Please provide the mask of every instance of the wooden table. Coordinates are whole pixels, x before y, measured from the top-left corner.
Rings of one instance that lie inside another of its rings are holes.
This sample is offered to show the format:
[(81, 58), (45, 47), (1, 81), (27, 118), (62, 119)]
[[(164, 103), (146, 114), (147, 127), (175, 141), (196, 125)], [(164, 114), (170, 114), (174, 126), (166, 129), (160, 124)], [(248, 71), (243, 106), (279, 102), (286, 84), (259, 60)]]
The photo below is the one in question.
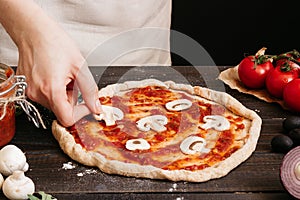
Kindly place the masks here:
[[(236, 199), (253, 199), (257, 200), (264, 199), (280, 200), (285, 199), (293, 199), (285, 190), (280, 181), (279, 170), (284, 154), (272, 153), (270, 143), (271, 139), (277, 134), (282, 133), (282, 120), (291, 113), (282, 109), (279, 105), (267, 103), (249, 95), (242, 94), (225, 86), (226, 91), (249, 108), (256, 111), (263, 120), (261, 135), (256, 150), (251, 157), (223, 178), (217, 179), (202, 183), (174, 182), (163, 180), (156, 180), (133, 178), (105, 174), (96, 168), (87, 167), (73, 161), (63, 153), (58, 144), (51, 133), (51, 129), (44, 130), (36, 128), (33, 124), (29, 122), (24, 114), (17, 117), (16, 121), (16, 135), (11, 143), (16, 145), (22, 149), (26, 154), (31, 169), (25, 174), (34, 181), (36, 186), (36, 191), (44, 191), (51, 194), (59, 199), (158, 199), (176, 199), (180, 200), (195, 199)], [(100, 88), (108, 84), (130, 79), (158, 78), (165, 80), (173, 80), (177, 82), (188, 82), (193, 85), (198, 85), (205, 86), (204, 75), (209, 77), (214, 73), (226, 69), (226, 67), (217, 67), (203, 68), (195, 67), (180, 66), (176, 67), (114, 67), (104, 68), (90, 67)], [(63, 165), (69, 162), (76, 168), (72, 169), (63, 169)], [(0, 193), (0, 199), (5, 199), (2, 193)], [(205, 69), (200, 73), (201, 69)], [(213, 84), (215, 80), (209, 84)]]

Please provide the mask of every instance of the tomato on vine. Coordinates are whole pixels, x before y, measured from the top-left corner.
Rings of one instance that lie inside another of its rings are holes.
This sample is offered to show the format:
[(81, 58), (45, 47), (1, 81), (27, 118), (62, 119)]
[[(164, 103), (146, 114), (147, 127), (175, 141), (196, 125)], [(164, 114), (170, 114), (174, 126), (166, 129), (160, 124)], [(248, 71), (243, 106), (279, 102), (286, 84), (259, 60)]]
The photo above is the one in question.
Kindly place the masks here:
[(268, 92), (273, 96), (277, 98), (282, 99), (283, 97), (283, 91), (285, 86), (291, 81), (299, 77), (299, 65), (292, 61), (288, 59), (282, 59), (276, 62), (276, 64), (275, 69), (271, 70), (266, 79), (266, 87)]
[(300, 78), (297, 78), (288, 83), (285, 87), (283, 93), (283, 99), (287, 107), (293, 111), (298, 112), (300, 113), (300, 102), (299, 104), (300, 96)]
[(245, 86), (251, 89), (260, 89), (265, 87), (265, 81), (268, 74), (274, 67), (270, 59), (267, 57), (263, 55), (251, 55), (253, 56), (248, 56), (243, 59), (240, 63), (238, 69), (238, 74), (241, 81)]
[(276, 63), (279, 62), (286, 60), (289, 60), (294, 62), (294, 63), (299, 65), (300, 59), (300, 53), (296, 50), (295, 49), (293, 50), (288, 52), (273, 56), (271, 56), (275, 59)]

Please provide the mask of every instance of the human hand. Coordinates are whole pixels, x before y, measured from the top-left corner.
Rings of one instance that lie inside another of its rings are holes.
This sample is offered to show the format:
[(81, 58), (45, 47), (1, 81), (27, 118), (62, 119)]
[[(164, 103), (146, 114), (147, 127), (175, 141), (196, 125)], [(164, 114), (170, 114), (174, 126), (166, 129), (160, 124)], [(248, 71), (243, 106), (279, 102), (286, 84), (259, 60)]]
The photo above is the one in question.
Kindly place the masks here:
[[(17, 74), (22, 74), (26, 76), (26, 81), (28, 85), (26, 93), (29, 98), (52, 110), (61, 124), (65, 126), (69, 126), (74, 124), (78, 120), (91, 112), (96, 113), (100, 113), (100, 103), (98, 99), (98, 88), (93, 78), (83, 57), (75, 44), (68, 35), (33, 2), (29, 1), (24, 5), (20, 0), (6, 1), (11, 6), (1, 10), (7, 14), (6, 18), (0, 18), (2, 23), (17, 45), (19, 52), (19, 61), (17, 70)], [(78, 90), (82, 93), (84, 104), (77, 105)], [(23, 7), (19, 11), (17, 8), (21, 5)], [(19, 15), (14, 17), (9, 14)]]
[[(61, 124), (65, 126), (69, 126), (73, 124), (82, 117), (90, 112), (99, 113), (98, 105), (95, 102), (99, 102), (97, 94), (98, 90), (97, 86), (80, 52), (68, 36), (55, 30), (58, 34), (55, 40), (47, 41), (48, 37), (46, 35), (43, 41), (39, 41), (39, 44), (35, 44), (31, 47), (26, 46), (19, 49), (19, 61), (17, 71), (18, 74), (22, 74), (26, 76), (26, 81), (28, 85), (26, 92), (27, 96), (32, 100), (37, 102), (53, 111)], [(78, 90), (81, 91), (85, 104), (77, 105)]]

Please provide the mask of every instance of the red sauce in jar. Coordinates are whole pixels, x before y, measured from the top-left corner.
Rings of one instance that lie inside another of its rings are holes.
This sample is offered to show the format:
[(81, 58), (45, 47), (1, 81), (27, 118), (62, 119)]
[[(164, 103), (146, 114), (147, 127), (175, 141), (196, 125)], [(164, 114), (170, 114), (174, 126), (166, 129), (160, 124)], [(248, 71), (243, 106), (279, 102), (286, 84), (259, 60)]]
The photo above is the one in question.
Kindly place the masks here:
[[(14, 77), (14, 73), (13, 69), (5, 65), (0, 63), (0, 120), (0, 147), (5, 145), (11, 141), (15, 134), (15, 106), (14, 102), (9, 102), (6, 106), (4, 105), (6, 100), (11, 97), (15, 96), (15, 89), (10, 90), (10, 88), (14, 87), (15, 80)], [(1, 119), (2, 115), (4, 117)]]

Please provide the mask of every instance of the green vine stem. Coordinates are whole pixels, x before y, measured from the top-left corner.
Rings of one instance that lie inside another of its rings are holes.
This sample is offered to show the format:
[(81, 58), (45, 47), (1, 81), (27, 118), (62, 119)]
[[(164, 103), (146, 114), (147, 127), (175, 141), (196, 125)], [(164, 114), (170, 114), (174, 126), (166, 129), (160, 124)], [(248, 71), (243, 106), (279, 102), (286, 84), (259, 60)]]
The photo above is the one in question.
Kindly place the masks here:
[(261, 61), (267, 60), (271, 59), (277, 61), (281, 59), (286, 59), (295, 63), (299, 65), (300, 67), (300, 60), (298, 60), (300, 57), (300, 53), (296, 50), (291, 50), (293, 51), (286, 52), (282, 54), (276, 55), (262, 55), (257, 57), (258, 60)]

